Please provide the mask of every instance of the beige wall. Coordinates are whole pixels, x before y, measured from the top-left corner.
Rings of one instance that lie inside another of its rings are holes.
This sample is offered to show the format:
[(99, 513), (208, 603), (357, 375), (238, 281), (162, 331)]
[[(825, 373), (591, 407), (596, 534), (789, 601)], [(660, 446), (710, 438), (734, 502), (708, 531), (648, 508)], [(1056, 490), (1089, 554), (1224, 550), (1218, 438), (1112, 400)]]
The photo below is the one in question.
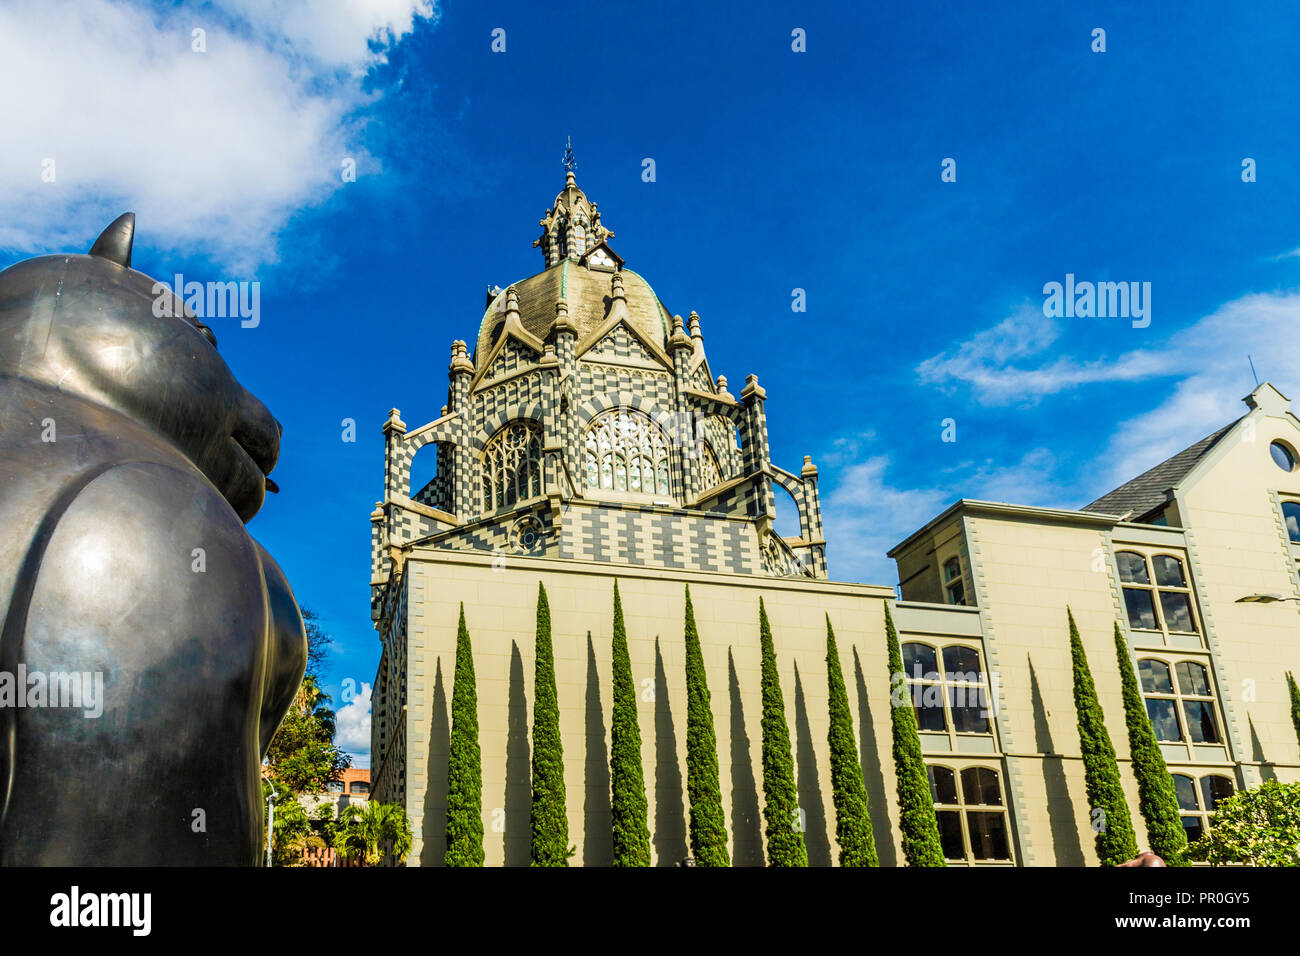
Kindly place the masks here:
[[(998, 724), (1012, 782), (1024, 791), (1020, 807), (1027, 861), (1037, 865), (1096, 865), (1095, 838), (1085, 791), (1073, 691), (1073, 680), (1066, 606), (1071, 609), (1080, 633), (1113, 744), (1123, 769), (1127, 771), (1128, 743), (1123, 717), (1113, 626), (1118, 614), (1117, 596), (1110, 573), (1105, 529), (1095, 526), (1070, 526), (1019, 519), (973, 516), (966, 519), (980, 605), (984, 613), (987, 665), (997, 676), (1001, 695)], [(1137, 807), (1136, 783), (1125, 771), (1122, 776), (1140, 846), (1146, 835)]]
[(511, 557), (503, 569), (493, 571), (491, 556), (422, 550), (409, 559), (408, 809), (417, 838), (408, 863), (439, 866), (444, 848), (446, 755), (459, 602), (463, 601), (474, 650), (482, 758), (486, 864), (528, 863), (534, 627), (538, 581), (545, 583), (551, 608), (562, 738), (564, 742), (570, 840), (578, 849), (573, 863), (601, 864), (610, 862), (608, 754), (611, 695), (612, 593), (616, 576), (623, 600), (634, 682), (643, 691), (638, 714), (656, 864), (669, 866), (687, 855), (683, 622), (685, 584), (689, 582), (706, 666), (718, 743), (720, 784), (737, 866), (763, 862), (760, 670), (758, 603), (763, 596), (772, 625), (811, 861), (815, 865), (837, 861), (827, 739), (826, 613), (832, 617), (858, 736), (866, 716), (869, 739), (861, 754), (883, 863), (895, 862), (894, 804), (883, 603), (893, 592), (879, 587), (639, 569)]
[(1272, 462), (1269, 443), (1278, 437), (1300, 448), (1300, 431), (1291, 417), (1271, 417), (1257, 410), (1212, 452), (1213, 458), (1191, 475), (1179, 497), (1190, 528), (1190, 548), (1221, 671), (1222, 691), (1235, 717), (1237, 758), (1245, 765), (1250, 783), (1258, 782), (1260, 773), (1287, 781), (1300, 779), (1300, 750), (1291, 717), (1284, 672), (1300, 670), (1300, 603), (1235, 603), (1243, 595), (1266, 593), (1287, 597), (1300, 596), (1277, 496), (1300, 498), (1300, 472), (1286, 474)]

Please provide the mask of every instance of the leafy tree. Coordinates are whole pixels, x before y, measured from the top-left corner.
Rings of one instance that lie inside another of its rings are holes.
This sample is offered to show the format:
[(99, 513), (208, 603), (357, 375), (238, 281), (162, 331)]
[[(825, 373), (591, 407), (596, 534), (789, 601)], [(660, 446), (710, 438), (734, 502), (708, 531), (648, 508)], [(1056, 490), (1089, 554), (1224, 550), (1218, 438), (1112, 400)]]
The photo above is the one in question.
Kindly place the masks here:
[(1300, 687), (1297, 687), (1297, 683), (1291, 672), (1288, 671), (1286, 675), (1291, 705), (1291, 716), (1298, 740), (1300, 740)]
[(1137, 856), (1136, 841), (1129, 811), (1123, 792), (1116, 756), (1104, 722), (1104, 718), (1076, 624), (1071, 613), (1067, 607), (1073, 674), (1073, 691), (1085, 778), (1085, 786), (1095, 838), (1097, 856), (1102, 866), (1114, 866)]
[(909, 866), (946, 866), (927, 769), (923, 758), (917, 722), (903, 668), (900, 645), (888, 603), (884, 606), (891, 687), (891, 726), (899, 808), (901, 840), (904, 857)]
[(319, 680), (334, 639), (322, 628), (320, 614), (309, 607), (301, 607), (301, 614), (307, 639), (307, 651), (306, 674)]
[(286, 715), (272, 740), (267, 754), (268, 772), (281, 793), (321, 793), (328, 781), (339, 779), (340, 772), (350, 766), (350, 757), (334, 744), (335, 714), (327, 706), (331, 699), (320, 688), (315, 677), (310, 675), (304, 678)]
[(650, 836), (647, 824), (648, 808), (643, 771), (636, 691), (631, 672), (630, 659), (621, 599), (616, 581), (614, 587), (614, 611), (612, 653), (613, 688), (610, 764), (611, 769), (613, 860), (615, 866), (649, 866), (651, 861)]
[(391, 853), (398, 864), (404, 861), (412, 846), (412, 832), (404, 809), (399, 803), (369, 802), (349, 805), (341, 814), (335, 841), (336, 850), (346, 859), (360, 859), (363, 866), (374, 866), (382, 860), (386, 852)]
[(452, 719), (449, 747), (445, 866), (482, 866), (484, 858), (482, 808), (482, 779), (477, 710), (476, 679), (470, 639), (462, 602), (460, 609), (451, 713)]
[(539, 581), (539, 594), (537, 603), (532, 764), (531, 843), (531, 866), (566, 866), (573, 850), (569, 845), (562, 743), (559, 730), (559, 715), (552, 642), (550, 609), (544, 587)]
[(1255, 788), (1241, 791), (1219, 804), (1212, 818), (1212, 827), (1201, 838), (1190, 844), (1185, 853), (1188, 859), (1208, 862), (1212, 865), (1240, 864), (1271, 867), (1300, 866), (1300, 782), (1286, 783), (1270, 780)]
[(799, 811), (790, 741), (771, 630), (764, 603), (760, 596), (760, 631), (762, 715), (761, 720), (763, 780), (765, 799), (764, 812), (768, 863), (772, 866), (799, 867), (808, 865), (807, 853), (798, 816)]
[(1145, 707), (1133, 669), (1128, 645), (1117, 622), (1114, 627), (1114, 636), (1122, 686), (1122, 694), (1133, 769), (1139, 789), (1139, 809), (1145, 821), (1150, 849), (1171, 865), (1178, 865), (1187, 842), (1186, 833), (1181, 823), (1176, 792)]
[(702, 653), (689, 590), (687, 585), (685, 611), (685, 667), (687, 698), (687, 788), (690, 807), (689, 816), (690, 844), (695, 864), (699, 866), (730, 866), (725, 819), (722, 807), (718, 768), (717, 744)]
[[(312, 834), (311, 820), (305, 810), (292, 794), (277, 788), (278, 796), (275, 808), (272, 841), (271, 866), (297, 867), (306, 865), (303, 857), (308, 841)], [(268, 782), (263, 778), (262, 785), (264, 808), (271, 791)], [(263, 837), (263, 847), (265, 844), (265, 822), (264, 818)]]
[(873, 867), (879, 865), (868, 808), (868, 801), (838, 649), (830, 620), (827, 613), (827, 656), (829, 715), (829, 744), (833, 801), (836, 813), (836, 833), (841, 867)]

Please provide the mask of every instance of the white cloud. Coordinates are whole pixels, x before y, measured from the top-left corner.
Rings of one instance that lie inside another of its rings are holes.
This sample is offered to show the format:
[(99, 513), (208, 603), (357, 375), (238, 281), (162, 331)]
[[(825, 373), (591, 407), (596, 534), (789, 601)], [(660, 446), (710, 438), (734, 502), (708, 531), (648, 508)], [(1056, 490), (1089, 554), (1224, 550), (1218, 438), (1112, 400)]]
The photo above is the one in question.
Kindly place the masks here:
[[(835, 575), (893, 582), (895, 570), (882, 553), (960, 497), (1069, 508), (1083, 505), (1229, 423), (1246, 411), (1240, 400), (1255, 387), (1247, 357), (1251, 355), (1261, 380), (1270, 380), (1290, 397), (1300, 398), (1290, 357), (1300, 351), (1300, 292), (1250, 294), (1240, 297), (1153, 345), (1107, 357), (1083, 359), (1064, 354), (1044, 355), (1061, 340), (1061, 327), (1038, 314), (1023, 310), (917, 367), (921, 383), (966, 386), (983, 405), (998, 407), (1092, 386), (1094, 412), (1099, 420), (1117, 422), (1104, 446), (1092, 457), (1097, 466), (1083, 473), (1063, 473), (1051, 451), (1039, 447), (1003, 467), (992, 460), (963, 464), (945, 472), (938, 487), (904, 490), (885, 482), (886, 457), (870, 457), (846, 468), (826, 498), (827, 533), (832, 545), (829, 556)], [(1161, 378), (1157, 399), (1146, 407), (1120, 404), (1114, 395), (1096, 386)], [(844, 438), (835, 445), (856, 455), (862, 442)]]
[(1057, 461), (1048, 449), (1034, 448), (1019, 460), (1000, 468), (993, 460), (960, 463), (942, 473), (942, 483), (923, 487), (901, 488), (892, 483), (893, 464), (887, 455), (874, 455), (837, 471), (834, 484), (827, 488), (823, 509), (831, 576), (836, 579), (891, 585), (897, 581), (897, 568), (885, 553), (961, 497), (1042, 506), (1057, 506), (1065, 490), (1057, 476)]
[(371, 743), (371, 706), (372, 686), (362, 682), (360, 692), (336, 712), (336, 723), (335, 744), (349, 753), (369, 754)]
[[(0, 8), (0, 86), (7, 91), (0, 106), (0, 246), (21, 252), (64, 250), (84, 245), (124, 209), (137, 211), (141, 241), (165, 250), (200, 251), (235, 270), (248, 271), (277, 258), (277, 237), (295, 211), (326, 201), (341, 184), (340, 163), (353, 156), (364, 170), (378, 165), (361, 144), (358, 110), (373, 98), (362, 92), (360, 77), (421, 20), (436, 13), (427, 0), (286, 0), (270, 4), (241, 0), (213, 5), (181, 5), (165, 9), (106, 0), (19, 0)], [(193, 29), (205, 30), (206, 53), (191, 51)], [(43, 181), (52, 159), (55, 180)]]
[(920, 383), (930, 385), (960, 384), (969, 387), (980, 402), (991, 405), (1035, 402), (1043, 397), (1088, 384), (1139, 380), (1172, 373), (1175, 367), (1169, 357), (1157, 349), (1135, 349), (1116, 358), (1082, 361), (1062, 355), (1045, 364), (1033, 361), (1061, 340), (1066, 328), (1060, 319), (1045, 317), (1041, 309), (1026, 305), (994, 326), (944, 352), (926, 359), (916, 367)]

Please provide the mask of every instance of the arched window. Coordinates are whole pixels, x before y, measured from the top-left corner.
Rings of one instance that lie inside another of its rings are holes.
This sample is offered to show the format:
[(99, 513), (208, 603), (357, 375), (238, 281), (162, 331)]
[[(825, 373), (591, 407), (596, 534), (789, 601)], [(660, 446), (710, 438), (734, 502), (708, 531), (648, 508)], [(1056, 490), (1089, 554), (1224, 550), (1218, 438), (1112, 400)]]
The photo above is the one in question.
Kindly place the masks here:
[(664, 431), (642, 412), (625, 408), (616, 408), (603, 413), (594, 419), (587, 430), (585, 438), (585, 466), (587, 486), (591, 488), (652, 495), (671, 495), (669, 455), (670, 443)]
[(586, 250), (586, 231), (582, 223), (575, 226), (574, 233), (575, 251), (579, 256)]
[(978, 651), (974, 647), (952, 644), (939, 648), (921, 642), (908, 642), (901, 645), (903, 668), (920, 731), (942, 732), (950, 730), (955, 734), (992, 734), (990, 719), (991, 706)]
[(1115, 555), (1131, 629), (1161, 631), (1175, 633), (1197, 633), (1191, 590), (1186, 578), (1182, 561), (1177, 557), (1167, 554), (1156, 554), (1149, 556), (1134, 551), (1120, 551)]
[(1138, 670), (1148, 715), (1158, 740), (1165, 742), (1189, 742), (1197, 744), (1220, 744), (1220, 737), (1215, 696), (1207, 668), (1197, 661), (1179, 660), (1172, 669), (1168, 662), (1153, 658), (1145, 658), (1138, 661)]
[(507, 424), (490, 440), (484, 452), (482, 466), (484, 511), (491, 511), (512, 505), (516, 502), (541, 495), (543, 490), (542, 469), (542, 435), (540, 426), (536, 422), (520, 420)]
[(1212, 815), (1222, 801), (1232, 796), (1235, 789), (1230, 777), (1214, 774), (1201, 777), (1199, 782), (1191, 776), (1179, 772), (1172, 775), (1179, 805), (1181, 821), (1190, 843), (1201, 837), (1212, 823)]
[(722, 473), (717, 459), (712, 450), (706, 441), (700, 439), (698, 443), (699, 453), (699, 488), (701, 493), (719, 485), (723, 482)]
[(944, 856), (949, 860), (966, 862), (1011, 860), (1009, 830), (998, 771), (990, 767), (972, 766), (960, 770), (960, 789), (955, 769), (941, 765), (928, 765), (927, 769)]

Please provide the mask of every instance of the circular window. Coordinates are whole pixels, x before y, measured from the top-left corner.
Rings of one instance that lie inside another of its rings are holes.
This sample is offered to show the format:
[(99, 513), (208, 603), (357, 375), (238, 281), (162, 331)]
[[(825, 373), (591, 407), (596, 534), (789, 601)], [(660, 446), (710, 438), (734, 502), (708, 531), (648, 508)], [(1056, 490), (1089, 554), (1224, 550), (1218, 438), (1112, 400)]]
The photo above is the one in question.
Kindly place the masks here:
[(1295, 469), (1296, 462), (1295, 453), (1288, 445), (1283, 442), (1274, 440), (1270, 445), (1270, 453), (1275, 464), (1284, 471), (1290, 472)]

